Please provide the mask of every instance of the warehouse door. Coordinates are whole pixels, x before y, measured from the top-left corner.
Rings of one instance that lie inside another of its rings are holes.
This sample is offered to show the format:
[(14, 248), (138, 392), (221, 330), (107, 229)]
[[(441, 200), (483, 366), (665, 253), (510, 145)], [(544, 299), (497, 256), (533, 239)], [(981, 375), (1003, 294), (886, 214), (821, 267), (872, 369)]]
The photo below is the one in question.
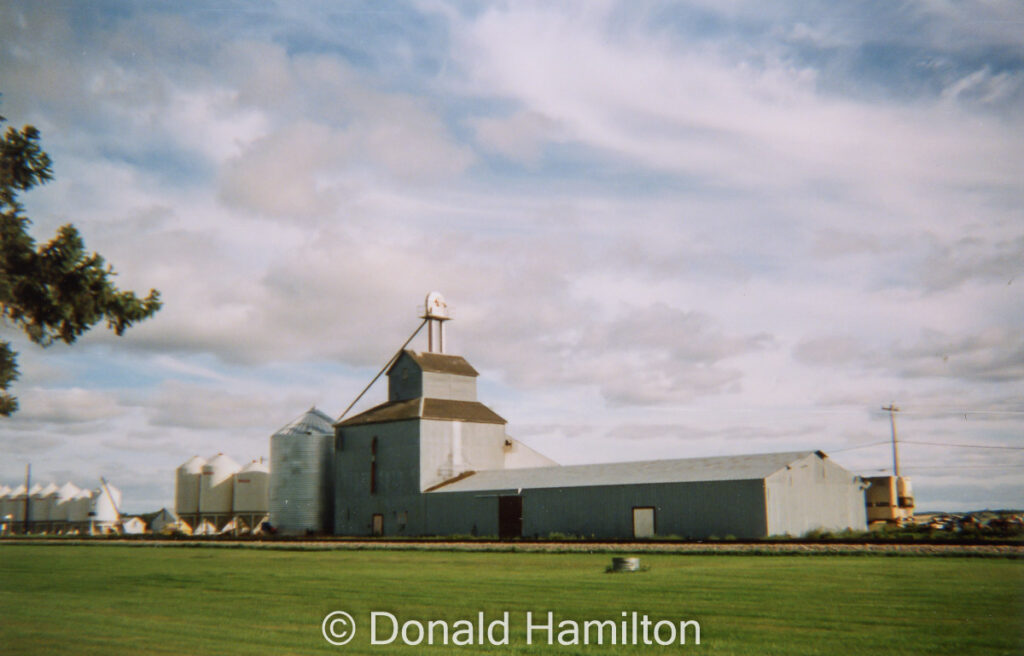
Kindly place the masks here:
[(372, 518), (372, 536), (383, 536), (383, 514), (374, 514)]
[(498, 500), (498, 509), (499, 539), (510, 539), (522, 537), (523, 518), (522, 505), (522, 496), (500, 496)]
[(637, 507), (633, 509), (633, 534), (634, 538), (648, 538), (655, 536), (655, 509), (652, 507)]

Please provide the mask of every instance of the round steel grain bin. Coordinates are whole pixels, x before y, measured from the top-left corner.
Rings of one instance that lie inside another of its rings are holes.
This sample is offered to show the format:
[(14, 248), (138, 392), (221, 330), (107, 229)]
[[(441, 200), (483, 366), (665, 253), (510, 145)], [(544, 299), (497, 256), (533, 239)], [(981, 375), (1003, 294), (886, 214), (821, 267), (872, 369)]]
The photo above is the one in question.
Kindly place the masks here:
[(199, 512), (204, 515), (229, 515), (232, 511), (233, 483), (232, 477), (240, 468), (237, 462), (221, 452), (205, 463), (201, 470), (199, 500)]
[(49, 513), (50, 499), (58, 490), (57, 486), (51, 482), (30, 496), (30, 521), (33, 523), (49, 521)]
[(10, 504), (11, 489), (6, 486), (0, 486), (0, 522), (4, 522), (8, 516), (13, 514), (9, 508)]
[(92, 492), (88, 490), (81, 490), (69, 504), (68, 521), (74, 523), (83, 523), (88, 522), (90, 509), (92, 504)]
[(191, 515), (199, 512), (199, 494), (201, 473), (205, 460), (196, 455), (191, 458), (177, 468), (175, 483), (175, 512), (179, 515)]
[(24, 485), (20, 485), (10, 492), (8, 503), (8, 509), (10, 513), (15, 521), (24, 521), (24, 513), (26, 493)]
[(50, 509), (50, 517), (51, 521), (60, 521), (64, 522), (69, 521), (72, 502), (81, 491), (78, 487), (71, 482), (67, 482), (64, 486), (62, 486), (54, 496), (52, 502)]
[(270, 469), (268, 465), (261, 461), (252, 461), (234, 475), (233, 509), (235, 514), (242, 513), (264, 514), (268, 513)]
[(334, 434), (331, 418), (316, 408), (312, 408), (301, 416), (272, 435), (270, 442), (270, 524), (280, 532), (287, 534), (324, 533), (332, 525)]

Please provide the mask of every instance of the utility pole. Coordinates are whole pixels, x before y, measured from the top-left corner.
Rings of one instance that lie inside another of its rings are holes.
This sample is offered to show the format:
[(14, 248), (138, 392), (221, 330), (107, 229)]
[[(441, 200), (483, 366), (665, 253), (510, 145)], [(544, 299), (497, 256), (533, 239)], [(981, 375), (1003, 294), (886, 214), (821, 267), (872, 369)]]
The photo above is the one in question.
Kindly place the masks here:
[(900, 476), (899, 469), (897, 435), (895, 423), (895, 413), (901, 410), (893, 404), (892, 403), (887, 407), (880, 408), (889, 413), (891, 427), (893, 462), (893, 468), (894, 476), (898, 477)]
[(24, 534), (29, 534), (30, 514), (30, 495), (29, 493), (31, 481), (31, 466), (29, 462), (26, 466), (25, 491), (24, 514), (23, 512), (24, 522)]

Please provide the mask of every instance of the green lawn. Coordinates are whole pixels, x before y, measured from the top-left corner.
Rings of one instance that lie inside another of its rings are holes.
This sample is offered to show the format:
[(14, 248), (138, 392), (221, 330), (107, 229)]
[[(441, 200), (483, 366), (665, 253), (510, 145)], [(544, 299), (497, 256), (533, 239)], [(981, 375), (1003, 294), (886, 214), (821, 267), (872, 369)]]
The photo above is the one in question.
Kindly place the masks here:
[[(1018, 654), (1024, 650), (1024, 563), (1009, 559), (854, 556), (728, 556), (644, 555), (645, 572), (607, 575), (608, 554), (459, 553), (404, 551), (292, 551), (223, 548), (9, 545), (0, 545), (0, 654), (389, 654), (393, 653), (632, 654)], [(535, 633), (535, 645), (526, 645), (525, 612), (546, 616), (550, 609), (559, 619), (618, 620), (622, 611), (645, 613), (655, 620), (698, 620), (702, 644), (679, 646), (547, 646), (545, 634)], [(505, 609), (511, 613), (510, 647), (370, 646), (366, 623), (370, 611), (390, 611), (401, 619), (474, 619), (481, 609), (492, 619)], [(347, 610), (360, 626), (354, 641), (340, 648), (326, 644), (319, 631), (322, 618), (332, 610)]]

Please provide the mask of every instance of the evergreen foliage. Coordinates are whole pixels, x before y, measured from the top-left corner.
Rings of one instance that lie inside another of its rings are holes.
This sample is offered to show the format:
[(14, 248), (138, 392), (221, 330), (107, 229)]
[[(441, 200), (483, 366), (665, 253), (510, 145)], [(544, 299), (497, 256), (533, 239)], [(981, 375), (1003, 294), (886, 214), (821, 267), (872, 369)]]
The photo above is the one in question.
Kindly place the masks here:
[[(37, 245), (29, 231), (32, 221), (25, 216), (17, 194), (52, 180), (51, 160), (39, 144), (40, 135), (36, 127), (26, 126), (19, 130), (9, 126), (0, 141), (0, 317), (22, 329), (31, 341), (44, 347), (58, 341), (69, 344), (102, 320), (119, 336), (134, 323), (150, 317), (161, 308), (158, 290), (151, 290), (145, 298), (118, 289), (112, 280), (116, 274), (100, 255), (88, 253), (77, 229), (71, 223), (60, 227), (55, 237), (45, 244)], [(8, 342), (0, 340), (0, 415), (8, 416), (18, 409), (17, 399), (6, 391), (18, 375), (16, 355)], [(7, 120), (0, 116), (0, 127)]]

